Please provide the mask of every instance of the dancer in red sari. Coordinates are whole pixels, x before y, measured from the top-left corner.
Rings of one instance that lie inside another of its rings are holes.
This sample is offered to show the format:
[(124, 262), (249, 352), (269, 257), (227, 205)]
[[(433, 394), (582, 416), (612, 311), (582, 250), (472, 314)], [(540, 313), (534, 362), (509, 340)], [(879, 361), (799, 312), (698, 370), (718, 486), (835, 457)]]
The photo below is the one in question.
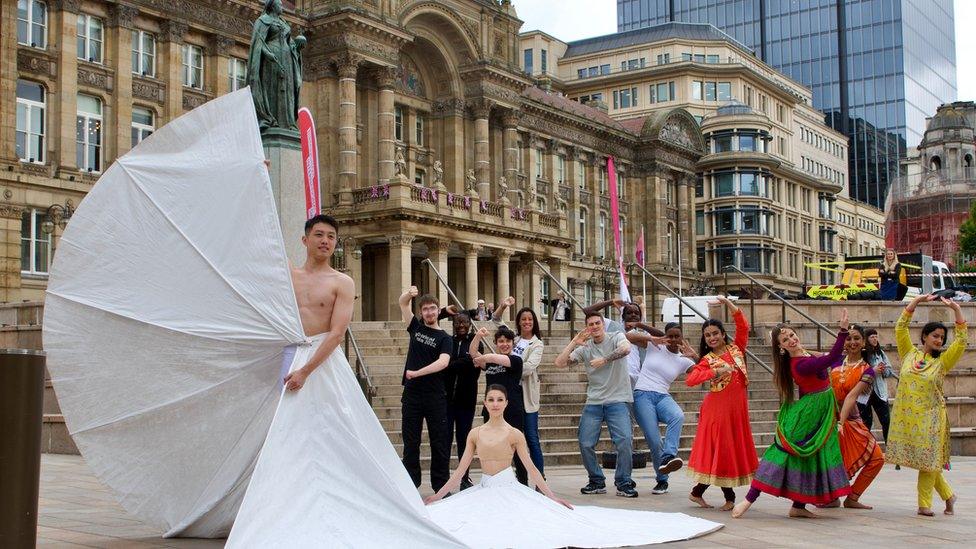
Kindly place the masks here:
[(695, 386), (707, 381), (711, 382), (710, 392), (704, 398), (700, 409), (698, 426), (687, 468), (690, 476), (698, 483), (692, 490), (689, 499), (704, 508), (713, 507), (704, 500), (703, 495), (708, 486), (713, 484), (722, 488), (726, 501), (721, 510), (732, 510), (735, 500), (734, 487), (748, 485), (752, 480), (758, 461), (749, 420), (747, 386), (749, 382), (744, 353), (748, 341), (749, 325), (743, 313), (728, 299), (720, 296), (718, 300), (725, 305), (732, 314), (736, 326), (734, 342), (730, 343), (722, 322), (711, 318), (703, 324), (700, 348), (701, 360), (688, 375), (686, 380), (687, 386)]

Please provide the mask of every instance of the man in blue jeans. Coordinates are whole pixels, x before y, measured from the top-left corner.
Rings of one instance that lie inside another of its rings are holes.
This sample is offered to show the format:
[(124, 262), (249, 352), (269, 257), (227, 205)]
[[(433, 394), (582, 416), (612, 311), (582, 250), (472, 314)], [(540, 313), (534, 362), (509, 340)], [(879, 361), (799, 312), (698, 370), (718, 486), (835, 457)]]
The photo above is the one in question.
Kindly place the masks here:
[(633, 436), (630, 410), (633, 398), (626, 360), (632, 347), (622, 332), (606, 333), (603, 316), (595, 312), (586, 315), (586, 328), (574, 337), (556, 359), (555, 364), (559, 369), (571, 365), (584, 364), (588, 378), (587, 398), (580, 420), (578, 438), (583, 461), (589, 477), (589, 483), (580, 490), (582, 494), (606, 494), (606, 479), (598, 463), (595, 448), (599, 441), (601, 426), (605, 421), (617, 453), (615, 477), (616, 495), (624, 497), (638, 497), (631, 477)]
[[(680, 374), (686, 372), (696, 364), (699, 356), (683, 338), (678, 323), (667, 323), (663, 338), (634, 331), (627, 333), (628, 340), (636, 346), (646, 347), (646, 354), (638, 373), (634, 393), (634, 414), (649, 446), (657, 482), (651, 494), (663, 494), (668, 492), (668, 474), (682, 467), (684, 462), (676, 455), (685, 413), (669, 393), (669, 387)], [(658, 427), (659, 423), (665, 423), (666, 429), (663, 444)], [(653, 331), (648, 327), (642, 327), (648, 331)]]

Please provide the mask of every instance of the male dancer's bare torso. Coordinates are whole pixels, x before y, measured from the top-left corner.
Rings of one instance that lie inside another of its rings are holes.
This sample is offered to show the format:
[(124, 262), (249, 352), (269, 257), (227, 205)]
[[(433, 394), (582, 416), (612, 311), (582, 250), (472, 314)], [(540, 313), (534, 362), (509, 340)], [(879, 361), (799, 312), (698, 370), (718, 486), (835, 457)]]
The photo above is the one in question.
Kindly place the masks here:
[(346, 275), (338, 271), (324, 272), (310, 272), (300, 267), (292, 267), (291, 274), (301, 321), (306, 336), (313, 336), (330, 331), (333, 314), (333, 310), (340, 288), (340, 283)]

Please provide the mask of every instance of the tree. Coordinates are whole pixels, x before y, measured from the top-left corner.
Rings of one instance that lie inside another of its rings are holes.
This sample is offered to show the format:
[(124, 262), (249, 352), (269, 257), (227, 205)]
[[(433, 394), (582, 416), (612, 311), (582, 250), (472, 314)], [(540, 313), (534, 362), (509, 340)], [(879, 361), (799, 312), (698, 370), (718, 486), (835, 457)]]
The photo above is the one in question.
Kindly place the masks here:
[(959, 246), (958, 251), (959, 259), (958, 263), (960, 266), (969, 264), (972, 259), (976, 257), (976, 201), (974, 201), (971, 206), (969, 217), (959, 228)]

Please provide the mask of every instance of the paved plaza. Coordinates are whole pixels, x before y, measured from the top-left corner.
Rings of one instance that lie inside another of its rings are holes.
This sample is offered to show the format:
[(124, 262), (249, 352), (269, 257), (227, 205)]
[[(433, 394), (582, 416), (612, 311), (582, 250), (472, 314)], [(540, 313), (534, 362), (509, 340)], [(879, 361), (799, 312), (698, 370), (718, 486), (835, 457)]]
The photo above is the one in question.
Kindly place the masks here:
[[(686, 498), (692, 482), (680, 471), (672, 475), (671, 494), (651, 496), (648, 470), (638, 471), (636, 477), (641, 496), (634, 501), (610, 495), (582, 497), (577, 490), (586, 480), (582, 468), (569, 467), (550, 470), (547, 475), (555, 491), (576, 504), (591, 504), (641, 510), (683, 512), (727, 524), (725, 528), (704, 537), (667, 546), (672, 547), (885, 547), (972, 545), (976, 530), (976, 487), (976, 458), (956, 458), (948, 478), (959, 496), (956, 516), (946, 517), (939, 512), (933, 519), (915, 516), (915, 470), (896, 471), (893, 466), (886, 466), (864, 497), (863, 502), (876, 506), (872, 512), (839, 509), (818, 511), (825, 517), (817, 520), (788, 519), (784, 517), (789, 505), (785, 500), (762, 496), (745, 519), (734, 520), (726, 513), (694, 508)], [(80, 457), (46, 454), (42, 458), (38, 547), (158, 548), (163, 547), (189, 548), (222, 547), (223, 540), (161, 539), (157, 531), (129, 515), (117, 504), (112, 494), (94, 476)], [(711, 503), (720, 503), (721, 493), (717, 488), (705, 494)], [(743, 497), (746, 489), (739, 489), (739, 498)]]

